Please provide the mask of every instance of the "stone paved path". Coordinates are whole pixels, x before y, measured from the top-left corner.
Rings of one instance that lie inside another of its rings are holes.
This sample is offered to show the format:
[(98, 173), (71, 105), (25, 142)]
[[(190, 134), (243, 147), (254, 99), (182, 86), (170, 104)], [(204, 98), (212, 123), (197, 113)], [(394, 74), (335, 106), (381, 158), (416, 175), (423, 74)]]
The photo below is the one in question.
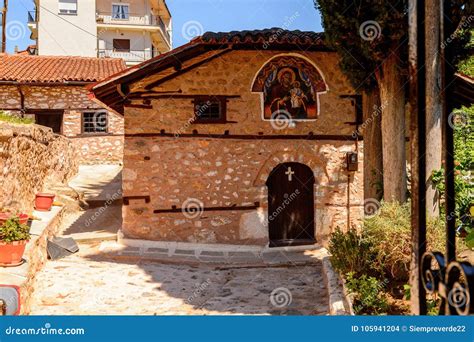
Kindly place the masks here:
[(315, 262), (309, 266), (216, 268), (204, 264), (198, 267), (172, 264), (165, 264), (135, 259), (113, 259), (102, 254), (97, 245), (80, 245), (81, 251), (77, 254), (58, 261), (48, 261), (43, 270), (38, 274), (31, 314), (36, 315), (113, 315), (117, 314), (134, 315), (210, 315), (233, 314), (294, 315), (319, 315), (328, 313), (328, 302), (327, 293), (322, 276), (321, 262)]

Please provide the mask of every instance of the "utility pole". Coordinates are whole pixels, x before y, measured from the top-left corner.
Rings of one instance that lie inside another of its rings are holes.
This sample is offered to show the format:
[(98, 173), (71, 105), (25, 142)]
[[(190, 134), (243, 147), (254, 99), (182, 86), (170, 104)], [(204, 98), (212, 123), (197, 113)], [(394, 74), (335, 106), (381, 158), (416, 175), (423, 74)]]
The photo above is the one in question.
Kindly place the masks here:
[(5, 53), (6, 51), (6, 19), (8, 7), (8, 0), (4, 0), (3, 2), (2, 15), (2, 36), (1, 49), (1, 53)]

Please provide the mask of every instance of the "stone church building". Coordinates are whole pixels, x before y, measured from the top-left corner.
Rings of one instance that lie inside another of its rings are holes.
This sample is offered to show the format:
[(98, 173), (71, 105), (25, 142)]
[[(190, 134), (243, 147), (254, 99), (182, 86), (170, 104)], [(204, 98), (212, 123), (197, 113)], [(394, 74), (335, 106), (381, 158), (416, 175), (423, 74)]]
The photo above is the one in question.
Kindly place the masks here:
[(328, 235), (338, 227), (344, 230), (358, 225), (363, 215), (363, 138), (355, 133), (361, 121), (359, 97), (338, 67), (338, 55), (325, 46), (322, 33), (270, 29), (266, 30), (222, 33), (207, 33), (178, 48), (112, 76), (90, 87), (95, 100), (124, 116), (125, 126), (123, 189), (123, 233), (126, 238), (150, 240), (243, 245), (280, 246), (327, 243)]

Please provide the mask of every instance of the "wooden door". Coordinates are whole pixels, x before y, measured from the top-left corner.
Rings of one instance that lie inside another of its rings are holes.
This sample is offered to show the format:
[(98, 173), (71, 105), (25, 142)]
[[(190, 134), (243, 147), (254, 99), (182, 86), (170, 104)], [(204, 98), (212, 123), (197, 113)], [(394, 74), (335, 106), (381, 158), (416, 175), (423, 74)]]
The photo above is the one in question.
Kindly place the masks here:
[(292, 162), (280, 164), (271, 172), (267, 180), (266, 184), (268, 188), (268, 219), (270, 247), (311, 244), (315, 243), (314, 224), (314, 176), (312, 170), (307, 166), (303, 164)]

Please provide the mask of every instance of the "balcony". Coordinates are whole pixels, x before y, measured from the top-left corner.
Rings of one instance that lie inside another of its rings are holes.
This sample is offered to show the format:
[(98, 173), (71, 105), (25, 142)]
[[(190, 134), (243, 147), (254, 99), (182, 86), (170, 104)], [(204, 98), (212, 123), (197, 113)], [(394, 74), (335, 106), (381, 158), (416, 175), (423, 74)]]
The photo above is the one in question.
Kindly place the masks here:
[(156, 21), (151, 14), (145, 15), (147, 14), (128, 14), (126, 18), (120, 18), (115, 14), (110, 13), (112, 12), (101, 12), (96, 14), (96, 19), (98, 24), (123, 25), (132, 25), (147, 26), (151, 26), (156, 25)]
[(111, 49), (98, 49), (98, 57), (102, 57), (121, 58), (125, 61), (128, 66), (140, 63), (153, 57), (159, 53), (150, 49), (144, 50), (137, 50), (123, 51)]
[(155, 46), (162, 51), (168, 51), (171, 47), (171, 35), (165, 23), (161, 17), (153, 14), (132, 14), (134, 13), (121, 14), (109, 12), (97, 12), (96, 15), (97, 26), (100, 28), (114, 28), (132, 30), (143, 30), (151, 33)]

